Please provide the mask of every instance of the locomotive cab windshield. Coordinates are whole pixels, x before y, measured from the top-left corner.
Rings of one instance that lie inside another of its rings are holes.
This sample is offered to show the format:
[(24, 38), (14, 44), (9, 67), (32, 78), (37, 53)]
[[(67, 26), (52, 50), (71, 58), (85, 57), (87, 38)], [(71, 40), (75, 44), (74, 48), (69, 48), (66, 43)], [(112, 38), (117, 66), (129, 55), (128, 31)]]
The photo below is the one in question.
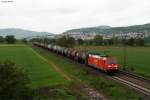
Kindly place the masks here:
[(108, 64), (117, 64), (117, 62), (116, 58), (108, 57), (108, 62), (107, 60)]

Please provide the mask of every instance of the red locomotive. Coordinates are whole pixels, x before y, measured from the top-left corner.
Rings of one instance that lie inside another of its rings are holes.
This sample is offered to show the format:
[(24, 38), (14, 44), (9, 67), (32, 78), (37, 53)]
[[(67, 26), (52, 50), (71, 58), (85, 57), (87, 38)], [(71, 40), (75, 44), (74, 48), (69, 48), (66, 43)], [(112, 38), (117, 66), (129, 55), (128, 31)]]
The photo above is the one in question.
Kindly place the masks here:
[(96, 53), (88, 53), (87, 62), (87, 64), (98, 69), (102, 70), (106, 72), (117, 72), (118, 68), (118, 66), (117, 61), (115, 57), (111, 57), (106, 54)]

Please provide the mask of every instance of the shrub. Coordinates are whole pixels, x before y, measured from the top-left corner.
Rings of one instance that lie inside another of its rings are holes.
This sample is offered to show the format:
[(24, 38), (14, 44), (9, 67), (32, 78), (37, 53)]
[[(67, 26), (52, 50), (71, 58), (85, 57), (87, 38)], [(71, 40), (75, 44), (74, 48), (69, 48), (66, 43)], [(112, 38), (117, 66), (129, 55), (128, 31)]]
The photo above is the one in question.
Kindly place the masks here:
[(29, 99), (33, 99), (33, 94), (34, 94), (33, 90), (29, 87), (29, 82), (30, 84), (29, 78), (27, 76), (22, 70), (15, 66), (15, 63), (10, 61), (3, 61), (5, 62), (0, 62), (0, 99), (4, 100), (13, 99), (22, 99), (20, 100)]

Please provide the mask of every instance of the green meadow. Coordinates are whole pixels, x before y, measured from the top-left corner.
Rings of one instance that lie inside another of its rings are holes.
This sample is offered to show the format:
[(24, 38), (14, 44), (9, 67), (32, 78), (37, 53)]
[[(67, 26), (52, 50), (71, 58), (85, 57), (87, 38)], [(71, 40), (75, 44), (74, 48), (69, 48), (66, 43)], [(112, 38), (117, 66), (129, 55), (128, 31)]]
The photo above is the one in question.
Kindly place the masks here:
[(83, 50), (95, 51), (98, 52), (105, 51), (109, 51), (109, 53), (112, 57), (113, 56), (117, 57), (119, 65), (120, 65), (120, 68), (124, 68), (123, 67), (130, 71), (134, 71), (132, 72), (137, 73), (141, 75), (150, 77), (150, 47), (126, 47), (126, 66), (124, 66), (124, 47), (108, 46), (79, 46), (75, 47)]
[(51, 62), (48, 61), (37, 53), (31, 48), (29, 46), (23, 45), (0, 45), (0, 61), (9, 60), (10, 60), (16, 63), (16, 66), (21, 68), (28, 74), (30, 79), (31, 79), (31, 85), (33, 88), (40, 87), (48, 86), (53, 85), (61, 84), (65, 84), (67, 81), (64, 76), (62, 72), (58, 70), (56, 66)]
[(84, 84), (88, 85), (103, 93), (107, 96), (113, 100), (128, 99), (138, 99), (142, 97), (136, 93), (134, 91), (114, 82), (112, 82), (101, 77), (97, 77), (96, 75), (92, 74), (89, 72), (80, 68), (64, 59), (63, 59), (58, 56), (54, 54), (39, 48), (33, 47), (26, 45), (0, 45), (0, 61), (7, 60), (7, 59), (15, 62), (17, 67), (23, 68), (29, 76), (31, 80), (31, 86), (34, 88), (50, 87), (54, 92), (51, 93), (52, 99), (67, 100), (77, 100), (77, 98), (81, 99), (82, 100), (86, 98), (84, 93), (81, 92), (79, 88), (80, 87)]

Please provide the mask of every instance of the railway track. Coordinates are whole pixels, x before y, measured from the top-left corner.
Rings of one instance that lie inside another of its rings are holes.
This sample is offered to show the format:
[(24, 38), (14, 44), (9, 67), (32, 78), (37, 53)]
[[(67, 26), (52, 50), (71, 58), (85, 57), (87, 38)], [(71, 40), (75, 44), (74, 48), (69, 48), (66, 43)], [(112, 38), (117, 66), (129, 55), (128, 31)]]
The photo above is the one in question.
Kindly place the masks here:
[(144, 77), (133, 74), (125, 71), (119, 70), (119, 72), (117, 74), (113, 75), (109, 76), (111, 75), (106, 75), (105, 73), (97, 71), (98, 70), (93, 70), (94, 69), (90, 67), (90, 68), (86, 66), (83, 64), (82, 64), (75, 62), (74, 61), (62, 56), (60, 56), (75, 64), (79, 66), (81, 66), (89, 70), (91, 70), (90, 72), (91, 72), (97, 75), (102, 76), (106, 78), (117, 82), (127, 86), (133, 89), (142, 95), (143, 95), (144, 98), (146, 98), (146, 100), (150, 100), (150, 79), (148, 79)]
[(150, 79), (145, 77), (134, 74), (126, 71), (120, 70), (119, 71), (120, 74), (125, 74), (127, 76), (132, 77), (136, 79), (138, 79), (142, 81), (146, 82), (150, 84)]
[(68, 58), (57, 54), (53, 52), (50, 52), (62, 58), (67, 60), (68, 61), (81, 67), (82, 68), (86, 69), (94, 74), (102, 76), (106, 78), (117, 82), (127, 86), (133, 89), (144, 96), (145, 99), (146, 97), (146, 100), (150, 100), (150, 79), (148, 79), (144, 77), (133, 74), (125, 71), (119, 70), (120, 71), (116, 74), (111, 76), (109, 75), (103, 74), (105, 73), (100, 73), (100, 72), (96, 70), (91, 70), (94, 69), (86, 66), (87, 65), (81, 64), (72, 60)]
[(128, 86), (128, 87), (132, 88), (138, 92), (149, 98), (150, 98), (150, 80), (141, 76), (139, 76), (134, 74), (128, 73), (130, 72), (122, 71), (120, 69), (119, 73), (114, 76), (110, 77), (111, 79), (121, 83)]

